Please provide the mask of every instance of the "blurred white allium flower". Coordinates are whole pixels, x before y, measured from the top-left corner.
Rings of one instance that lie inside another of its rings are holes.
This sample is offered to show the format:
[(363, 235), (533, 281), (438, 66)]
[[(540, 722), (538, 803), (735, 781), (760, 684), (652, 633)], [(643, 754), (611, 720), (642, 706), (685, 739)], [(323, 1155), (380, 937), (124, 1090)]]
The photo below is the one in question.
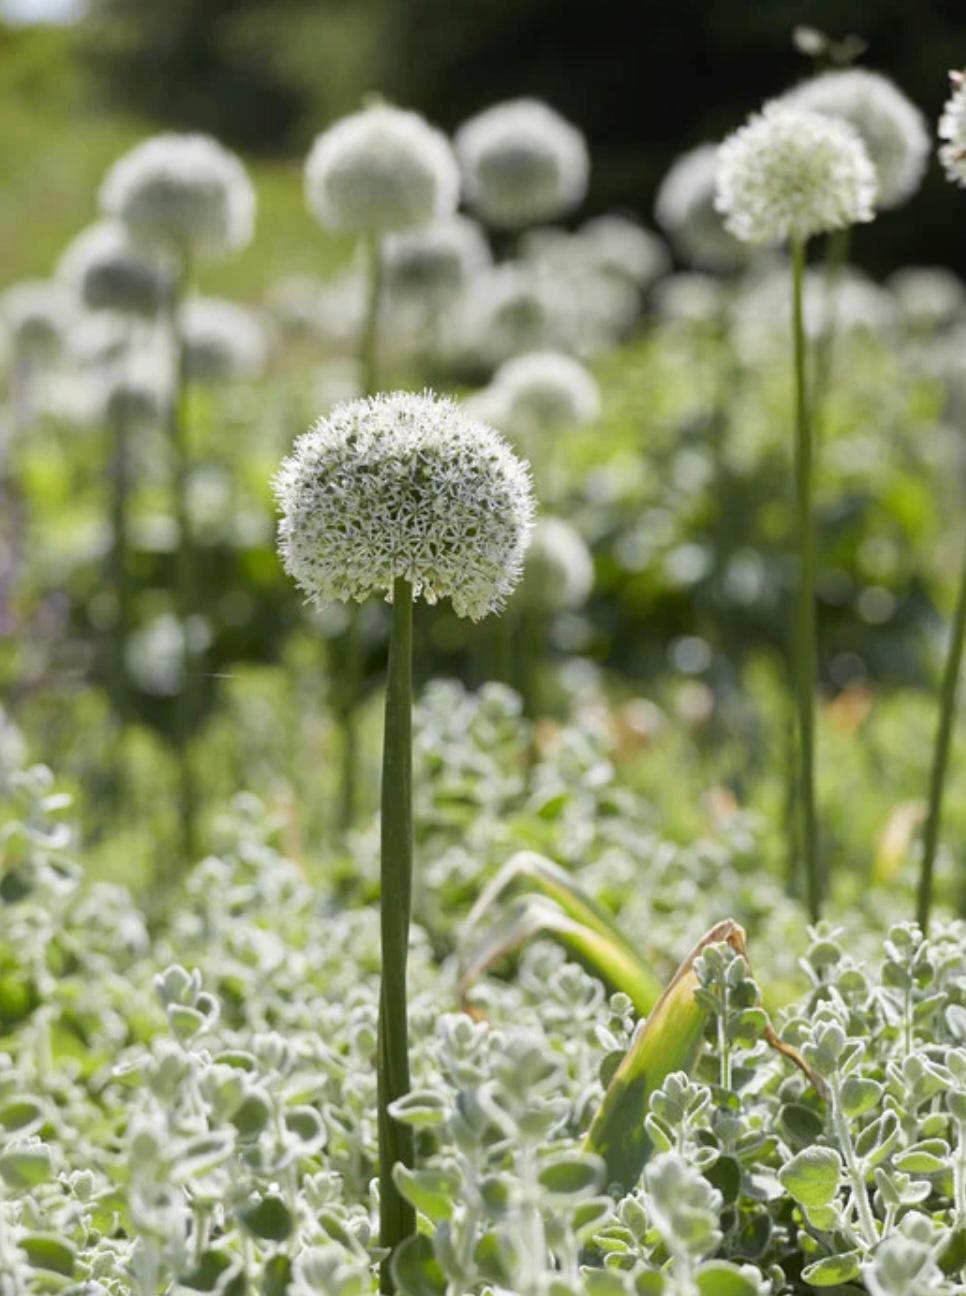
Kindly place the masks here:
[(731, 233), (748, 244), (769, 244), (791, 239), (805, 240), (812, 236), (873, 219), (876, 190), (875, 168), (857, 131), (845, 121), (803, 109), (770, 105), (724, 141), (719, 151), (716, 202)]
[(67, 354), (82, 368), (99, 366), (114, 360), (126, 350), (130, 340), (131, 330), (128, 318), (113, 311), (83, 309), (75, 314), (67, 340)]
[(316, 138), (305, 163), (305, 189), (308, 206), (323, 228), (347, 234), (379, 234), (425, 224), (453, 214), (459, 198), (459, 172), (449, 141), (420, 115), (378, 102), (342, 119)]
[(966, 79), (962, 72), (955, 71), (950, 73), (952, 92), (945, 104), (939, 121), (938, 132), (941, 142), (939, 156), (948, 179), (961, 187), (966, 187)]
[(604, 273), (630, 282), (639, 289), (644, 289), (669, 270), (669, 257), (664, 243), (659, 237), (628, 218), (615, 214), (607, 214), (589, 220), (580, 227), (577, 237), (588, 249), (591, 263)]
[(268, 357), (268, 343), (263, 323), (253, 311), (228, 301), (212, 298), (196, 297), (185, 302), (181, 312), (181, 326), (187, 376), (194, 381), (215, 382), (254, 377), (264, 370)]
[(485, 236), (477, 223), (461, 215), (453, 216), (427, 225), (389, 235), (384, 246), (384, 262), (388, 288), (392, 295), (403, 300), (418, 299), (431, 306), (455, 298), (471, 276), (487, 268), (492, 263), (492, 256)]
[(593, 355), (614, 345), (629, 333), (640, 314), (640, 284), (635, 284), (630, 277), (617, 275), (605, 267), (600, 247), (581, 233), (573, 234), (557, 227), (545, 226), (528, 231), (520, 240), (520, 255), (527, 265), (535, 267), (560, 300), (554, 337), (549, 342), (583, 356)]
[(102, 212), (123, 222), (137, 241), (183, 256), (218, 256), (242, 249), (250, 242), (254, 232), (256, 197), (246, 171), (237, 157), (205, 134), (162, 134), (145, 140), (114, 164), (99, 191)]
[(77, 294), (82, 304), (89, 310), (108, 310), (140, 316), (151, 316), (157, 313), (171, 287), (170, 266), (167, 271), (163, 263), (135, 244), (124, 225), (114, 220), (103, 220), (87, 228), (70, 243), (58, 264), (58, 274)]
[(529, 350), (567, 345), (579, 327), (579, 306), (570, 287), (558, 277), (546, 273), (540, 267), (520, 262), (504, 262), (474, 277), (456, 303), (447, 333), (449, 346), (456, 355), (470, 360), (483, 367), (494, 367), (510, 357)]
[(748, 258), (745, 248), (727, 229), (715, 203), (719, 147), (715, 144), (705, 142), (678, 157), (667, 172), (659, 188), (655, 204), (655, 219), (669, 237), (679, 255), (692, 265), (706, 270), (729, 271), (739, 266)]
[(123, 421), (127, 425), (147, 425), (159, 423), (169, 409), (173, 391), (173, 375), (169, 356), (158, 346), (144, 346), (116, 362), (104, 373), (102, 393), (102, 412), (106, 419)]
[(898, 303), (900, 313), (908, 328), (914, 332), (932, 332), (946, 326), (960, 315), (966, 303), (966, 288), (956, 274), (946, 268), (937, 266), (907, 266), (893, 273), (886, 283)]
[(579, 131), (546, 104), (534, 99), (519, 99), (494, 105), (466, 122), (455, 135), (455, 146), (462, 170), (468, 201), (486, 222), (498, 227), (516, 228), (555, 218), (577, 207), (587, 191), (589, 160), (586, 142)]
[(875, 168), (877, 179), (876, 206), (881, 210), (895, 207), (906, 201), (920, 186), (927, 162), (930, 145), (924, 116), (893, 82), (881, 74), (861, 68), (826, 72), (793, 88), (777, 102), (787, 106), (816, 112), (846, 121), (860, 134)]
[(505, 399), (507, 408), (506, 427), (519, 435), (557, 431), (591, 422), (599, 415), (600, 397), (597, 383), (584, 365), (567, 354), (551, 351), (536, 351), (507, 360), (495, 373), (492, 385)]
[[(837, 334), (843, 339), (860, 334), (885, 335), (896, 326), (897, 306), (890, 293), (856, 270), (848, 268), (841, 270), (834, 295), (830, 298), (826, 276), (817, 270), (806, 271), (803, 283), (803, 322), (806, 336), (813, 341), (823, 336), (832, 319)], [(776, 268), (750, 278), (744, 285), (733, 310), (733, 336), (737, 350), (749, 360), (774, 354), (785, 347), (785, 340), (775, 322), (789, 319), (791, 309), (791, 285), (786, 271)]]
[(577, 530), (563, 519), (553, 516), (541, 516), (535, 525), (531, 542), (527, 553), (521, 595), (532, 608), (549, 613), (573, 610), (583, 605), (592, 591), (594, 582), (594, 565), (590, 550)]
[(0, 321), (15, 354), (33, 359), (50, 359), (64, 348), (70, 330), (77, 317), (77, 303), (75, 295), (60, 280), (25, 280), (10, 287), (0, 297)]
[(320, 331), (321, 299), (325, 288), (324, 281), (313, 275), (291, 275), (273, 282), (266, 295), (265, 306), (282, 329), (292, 335), (313, 335)]
[(297, 441), (291, 456), (284, 461), (273, 483), (281, 514), (279, 545), (285, 568), (315, 606), (379, 595), (389, 598), (396, 577), (412, 581), (415, 594), (430, 602), (449, 597), (457, 614), (477, 620), (501, 607), (519, 580), (535, 507), (528, 468), (493, 430), (473, 420), (455, 402), (433, 395), (396, 392), (342, 404)]
[(656, 286), (653, 296), (653, 304), (659, 316), (666, 320), (678, 323), (713, 325), (719, 323), (722, 307), (723, 283), (713, 275), (696, 272), (679, 272), (665, 278)]

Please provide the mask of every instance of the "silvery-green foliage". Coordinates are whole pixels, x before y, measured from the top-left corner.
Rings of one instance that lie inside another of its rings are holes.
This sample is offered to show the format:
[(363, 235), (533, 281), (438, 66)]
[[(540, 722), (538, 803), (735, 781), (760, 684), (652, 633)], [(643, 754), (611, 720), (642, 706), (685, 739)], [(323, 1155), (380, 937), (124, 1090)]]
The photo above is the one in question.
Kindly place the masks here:
[(528, 470), (495, 432), (469, 418), (454, 402), (429, 394), (395, 393), (339, 406), (299, 440), (274, 481), (281, 513), (280, 548), (287, 569), (316, 607), (337, 600), (389, 597), (396, 577), (411, 581), (416, 595), (432, 603), (447, 597), (457, 614), (477, 620), (500, 607), (518, 581), (531, 528), (534, 506)]
[(459, 172), (448, 140), (418, 114), (377, 102), (357, 113), (342, 119), (316, 138), (305, 163), (305, 189), (308, 206), (322, 227), (347, 234), (380, 234), (427, 224), (453, 215), (459, 198)]
[(58, 266), (58, 274), (77, 294), (83, 305), (90, 311), (111, 310), (122, 314), (149, 317), (156, 314), (172, 287), (169, 267), (133, 242), (125, 226), (116, 220), (104, 220), (90, 226), (74, 239), (63, 254)]
[(7, 289), (0, 298), (0, 321), (9, 340), (14, 354), (33, 360), (49, 360), (63, 350), (77, 311), (77, 299), (67, 286), (57, 280), (25, 280)]
[(723, 142), (718, 153), (716, 203), (728, 230), (740, 241), (751, 244), (776, 244), (791, 239), (806, 240), (812, 236), (872, 220), (877, 189), (875, 169), (859, 133), (846, 122), (804, 109), (771, 104)]
[(929, 139), (923, 115), (892, 81), (880, 74), (863, 68), (850, 68), (821, 74), (787, 92), (778, 102), (841, 119), (852, 125), (862, 138), (875, 169), (877, 182), (876, 205), (880, 210), (896, 207), (909, 199), (921, 184), (929, 153)]
[(951, 73), (952, 92), (945, 104), (939, 121), (938, 132), (941, 143), (939, 155), (948, 179), (961, 187), (966, 186), (966, 84), (961, 73)]
[(537, 521), (527, 554), (520, 597), (534, 610), (551, 613), (575, 609), (583, 605), (592, 591), (594, 580), (593, 558), (587, 545), (577, 530), (561, 518), (543, 515)]
[(519, 99), (491, 106), (464, 124), (454, 138), (468, 201), (486, 223), (505, 228), (517, 228), (553, 219), (570, 211), (583, 199), (588, 184), (589, 158), (583, 135), (549, 106), (535, 99)]
[(138, 242), (180, 256), (220, 256), (244, 248), (253, 237), (256, 205), (255, 192), (240, 160), (208, 135), (171, 133), (155, 136), (138, 145), (111, 166), (100, 190), (100, 206), (105, 215), (123, 223)]
[(727, 230), (715, 203), (718, 160), (718, 145), (707, 143), (699, 145), (677, 158), (665, 176), (658, 191), (655, 206), (656, 219), (684, 260), (697, 268), (716, 271), (729, 271), (741, 265), (747, 256), (742, 244)]
[(264, 326), (258, 316), (249, 309), (225, 300), (205, 297), (193, 297), (184, 303), (180, 313), (180, 323), (186, 373), (193, 381), (214, 383), (256, 377), (265, 369), (268, 356), (268, 343)]

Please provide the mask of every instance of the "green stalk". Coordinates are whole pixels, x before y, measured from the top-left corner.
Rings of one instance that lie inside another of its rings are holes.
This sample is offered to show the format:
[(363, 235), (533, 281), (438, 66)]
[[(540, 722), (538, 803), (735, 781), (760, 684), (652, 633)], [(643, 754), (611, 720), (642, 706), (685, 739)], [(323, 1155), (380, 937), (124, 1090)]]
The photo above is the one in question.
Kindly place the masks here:
[[(397, 1162), (411, 1169), (414, 1163), (414, 1142), (411, 1128), (393, 1121), (387, 1108), (410, 1091), (406, 981), (413, 869), (412, 770), (412, 583), (401, 577), (394, 581), (386, 699), (381, 804), (381, 938), (382, 976), (380, 996), (378, 1060), (378, 1116), (380, 1184), (380, 1244), (392, 1251), (415, 1231), (415, 1212), (395, 1186), (392, 1169)], [(394, 1291), (388, 1258), (381, 1268), (380, 1290), (387, 1293)]]
[(852, 227), (847, 226), (828, 233), (826, 244), (823, 277), (823, 291), (826, 311), (821, 332), (814, 346), (812, 379), (813, 385), (812, 418), (816, 436), (820, 438), (825, 403), (833, 378), (833, 363), (838, 327), (837, 295), (844, 268), (848, 262), (851, 247)]
[(812, 518), (812, 443), (806, 376), (807, 357), (802, 298), (805, 261), (805, 240), (794, 238), (791, 245), (792, 275), (792, 322), (795, 382), (795, 478), (796, 516), (800, 571), (796, 625), (797, 657), (796, 684), (799, 737), (799, 796), (808, 910), (813, 922), (820, 917), (821, 904), (814, 783), (814, 696), (817, 668), (815, 609), (815, 547)]
[(110, 678), (109, 689), (116, 722), (122, 729), (127, 719), (128, 691), (125, 651), (130, 622), (131, 594), (128, 553), (128, 493), (130, 486), (130, 450), (127, 420), (122, 401), (118, 401), (118, 408), (114, 411), (111, 428), (110, 505), (111, 539), (108, 560), (108, 582), (114, 593), (115, 605), (109, 666)]
[(175, 701), (173, 738), (178, 769), (179, 828), (184, 866), (188, 866), (195, 857), (196, 829), (196, 798), (190, 758), (194, 708), (193, 669), (188, 641), (189, 620), (194, 610), (193, 569), (194, 558), (188, 501), (190, 459), (188, 440), (186, 354), (180, 324), (180, 313), (189, 282), (190, 270), (188, 257), (185, 252), (167, 306), (167, 326), (175, 360), (175, 378), (168, 418), (168, 435), (173, 467), (173, 504), (178, 534), (175, 579), (175, 604), (182, 635), (182, 657), (183, 677), (180, 691)]
[(966, 632), (966, 557), (964, 559), (954, 617), (952, 634), (945, 665), (941, 692), (940, 713), (933, 756), (923, 850), (917, 896), (917, 920), (924, 934), (928, 931), (932, 900), (934, 867), (940, 833), (942, 805), (956, 706), (956, 698)]

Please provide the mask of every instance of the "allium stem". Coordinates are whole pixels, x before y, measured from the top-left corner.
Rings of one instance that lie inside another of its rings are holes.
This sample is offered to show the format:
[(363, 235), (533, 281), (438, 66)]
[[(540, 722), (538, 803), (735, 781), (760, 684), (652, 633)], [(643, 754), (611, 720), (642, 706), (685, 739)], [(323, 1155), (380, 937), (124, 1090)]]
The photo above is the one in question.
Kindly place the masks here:
[(798, 761), (799, 797), (807, 903), (811, 919), (816, 922), (820, 916), (821, 892), (817, 846), (817, 827), (814, 786), (814, 694), (817, 664), (815, 611), (815, 548), (812, 515), (812, 440), (806, 376), (807, 354), (803, 315), (803, 286), (805, 263), (805, 241), (796, 237), (791, 244), (792, 280), (792, 320), (795, 397), (795, 485), (797, 534), (800, 565), (796, 625), (796, 684), (799, 743)]
[(811, 415), (817, 438), (821, 439), (822, 422), (828, 394), (833, 378), (833, 363), (838, 330), (838, 291), (844, 269), (848, 262), (851, 246), (852, 226), (832, 230), (827, 237), (822, 290), (824, 307), (823, 326), (814, 347), (812, 382), (813, 397)]
[(940, 711), (932, 762), (927, 817), (924, 832), (923, 849), (917, 895), (917, 920), (923, 933), (927, 935), (932, 902), (934, 866), (938, 847), (943, 799), (956, 705), (956, 699), (966, 633), (966, 557), (964, 557), (950, 643), (947, 654), (941, 690)]
[[(382, 977), (380, 999), (378, 1063), (378, 1108), (380, 1184), (380, 1243), (393, 1250), (415, 1230), (415, 1215), (411, 1206), (401, 1197), (393, 1181), (392, 1168), (398, 1161), (411, 1168), (414, 1160), (413, 1130), (394, 1121), (387, 1112), (390, 1104), (410, 1090), (406, 981), (413, 867), (412, 778), (412, 585), (401, 577), (394, 581), (386, 699), (381, 804), (381, 933)], [(388, 1260), (381, 1269), (381, 1291), (392, 1292), (393, 1286)]]
[(127, 675), (125, 652), (130, 623), (131, 592), (129, 574), (128, 539), (128, 494), (130, 487), (130, 450), (127, 419), (122, 400), (118, 400), (111, 418), (110, 506), (111, 540), (108, 562), (108, 582), (114, 593), (115, 607), (112, 629), (110, 663), (110, 693), (117, 723), (123, 727), (126, 718), (128, 698)]

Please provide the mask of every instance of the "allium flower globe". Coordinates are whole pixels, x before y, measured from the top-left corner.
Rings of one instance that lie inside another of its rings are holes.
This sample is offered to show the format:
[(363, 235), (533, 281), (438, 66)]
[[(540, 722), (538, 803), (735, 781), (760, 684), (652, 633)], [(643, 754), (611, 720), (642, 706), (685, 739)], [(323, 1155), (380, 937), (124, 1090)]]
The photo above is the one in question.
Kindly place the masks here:
[(0, 323), (11, 342), (14, 352), (20, 356), (47, 360), (65, 347), (69, 331), (77, 316), (77, 298), (64, 284), (56, 280), (25, 280), (10, 287), (0, 297)]
[(520, 99), (495, 105), (466, 122), (456, 134), (455, 142), (469, 202), (486, 222), (498, 227), (515, 228), (557, 218), (576, 207), (586, 194), (589, 171), (588, 149), (581, 133), (548, 105), (533, 99)]
[(103, 415), (110, 420), (120, 420), (126, 425), (158, 424), (169, 407), (172, 396), (172, 373), (168, 359), (159, 348), (145, 350), (114, 364), (105, 375), (102, 391)]
[(589, 372), (580, 362), (565, 354), (551, 351), (539, 351), (519, 356), (505, 362), (494, 375), (493, 386), (506, 400), (508, 427), (523, 434), (534, 432), (550, 432), (585, 424), (597, 417), (600, 409), (600, 398), (597, 384)]
[(908, 266), (897, 271), (888, 278), (887, 285), (898, 303), (900, 313), (907, 327), (916, 332), (930, 332), (944, 327), (960, 316), (966, 306), (966, 288), (956, 274), (941, 266)]
[(163, 134), (144, 141), (114, 164), (101, 187), (100, 202), (105, 215), (121, 220), (138, 241), (183, 256), (217, 257), (244, 248), (253, 237), (256, 205), (255, 192), (239, 159), (213, 139), (202, 134)]
[(388, 236), (384, 248), (385, 273), (390, 292), (401, 299), (418, 298), (433, 304), (455, 297), (473, 275), (488, 267), (492, 261), (490, 249), (481, 229), (474, 221), (458, 214), (445, 220)]
[(305, 164), (305, 191), (309, 208), (324, 228), (347, 234), (381, 234), (420, 225), (452, 215), (459, 198), (459, 172), (449, 141), (420, 115), (379, 102), (341, 120), (316, 138)]
[(654, 308), (662, 319), (681, 324), (710, 326), (721, 322), (723, 290), (721, 281), (713, 275), (696, 272), (679, 272), (664, 279), (655, 289), (653, 297)]
[(722, 217), (715, 204), (719, 145), (707, 143), (698, 146), (677, 158), (665, 176), (658, 191), (655, 206), (655, 219), (671, 240), (678, 253), (690, 264), (706, 270), (728, 271), (740, 265), (747, 255), (742, 245), (725, 227)]
[(519, 262), (504, 262), (473, 278), (455, 305), (450, 328), (451, 343), (456, 352), (479, 364), (494, 366), (521, 352), (556, 346), (573, 336), (577, 323), (577, 304), (570, 289), (559, 277), (547, 274), (541, 267)]
[(257, 376), (266, 367), (268, 347), (264, 328), (260, 320), (252, 311), (228, 301), (200, 297), (187, 300), (181, 312), (181, 326), (187, 376), (195, 381), (216, 382)]
[(434, 395), (396, 392), (342, 404), (299, 439), (273, 482), (281, 514), (279, 545), (285, 568), (315, 606), (376, 596), (389, 597), (397, 577), (411, 581), (415, 595), (431, 603), (447, 597), (458, 615), (478, 620), (501, 607), (518, 582), (533, 520), (534, 504), (529, 471), (493, 430), (474, 420), (454, 402)]
[(716, 203), (730, 232), (747, 244), (771, 244), (790, 239), (799, 240), (873, 219), (876, 193), (876, 171), (858, 132), (846, 122), (803, 109), (770, 105), (722, 143), (719, 153)]
[(644, 289), (668, 270), (669, 264), (667, 249), (660, 238), (631, 220), (618, 215), (604, 215), (591, 219), (581, 226), (577, 237), (587, 247), (592, 263), (605, 274), (628, 280), (640, 289)]
[(112, 310), (123, 314), (149, 317), (156, 314), (171, 289), (170, 269), (135, 245), (125, 227), (119, 221), (105, 220), (92, 225), (73, 240), (60, 260), (57, 273), (78, 295), (82, 304), (89, 310)]
[(862, 138), (876, 171), (877, 181), (876, 206), (880, 209), (892, 208), (905, 202), (919, 188), (929, 155), (929, 137), (923, 115), (892, 81), (878, 73), (860, 68), (827, 72), (803, 83), (781, 97), (781, 104), (816, 112), (846, 121), (853, 126)]
[(581, 535), (568, 523), (559, 517), (545, 516), (537, 520), (527, 554), (521, 595), (529, 605), (537, 610), (550, 613), (572, 610), (583, 605), (592, 591), (594, 582), (594, 566), (591, 554)]
[(939, 150), (939, 156), (949, 181), (966, 188), (966, 79), (961, 72), (950, 72), (952, 94), (945, 104), (939, 122), (938, 133), (942, 143)]

